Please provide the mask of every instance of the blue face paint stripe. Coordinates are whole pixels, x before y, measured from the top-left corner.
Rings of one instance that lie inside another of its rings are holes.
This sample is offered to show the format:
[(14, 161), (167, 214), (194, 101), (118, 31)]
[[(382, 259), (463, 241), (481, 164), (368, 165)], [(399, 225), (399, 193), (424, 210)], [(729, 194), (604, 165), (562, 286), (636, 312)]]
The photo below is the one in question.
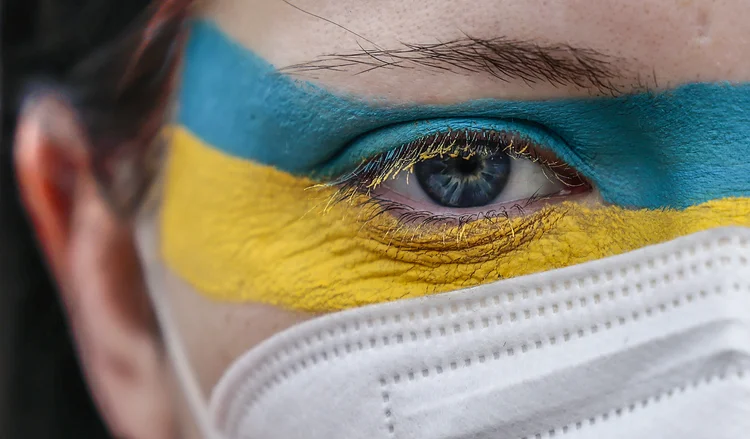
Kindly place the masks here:
[(279, 74), (270, 64), (230, 39), (212, 23), (196, 21), (187, 49), (180, 97), (179, 122), (205, 141), (228, 154), (276, 167), (298, 175), (318, 175), (325, 170), (342, 170), (356, 166), (361, 158), (388, 151), (412, 139), (413, 132), (403, 132), (403, 140), (395, 144), (393, 125), (415, 122), (415, 126), (432, 126), (440, 119), (450, 126), (451, 120), (490, 119), (503, 123), (540, 125), (562, 141), (543, 145), (591, 179), (607, 201), (621, 206), (653, 208), (683, 208), (717, 198), (750, 196), (750, 84), (690, 84), (656, 94), (641, 94), (611, 98), (561, 99), (538, 101), (477, 100), (450, 106), (396, 105), (334, 94), (320, 87)]

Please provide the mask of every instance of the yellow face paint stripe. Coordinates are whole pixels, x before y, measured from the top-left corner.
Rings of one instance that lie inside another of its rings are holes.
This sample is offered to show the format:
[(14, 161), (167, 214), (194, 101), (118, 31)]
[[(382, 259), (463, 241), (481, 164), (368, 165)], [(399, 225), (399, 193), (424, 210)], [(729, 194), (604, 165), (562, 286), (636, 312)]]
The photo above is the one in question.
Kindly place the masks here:
[(374, 215), (374, 204), (360, 205), (360, 199), (331, 205), (332, 188), (311, 189), (312, 181), (219, 152), (182, 127), (175, 128), (166, 169), (161, 220), (161, 252), (168, 266), (202, 293), (215, 300), (261, 302), (299, 311), (324, 312), (465, 288), (502, 279), (568, 266), (628, 251), (706, 229), (728, 225), (750, 226), (750, 198), (717, 199), (685, 210), (628, 210), (617, 207), (586, 207), (572, 203), (553, 205), (524, 217), (475, 222), (464, 225), (403, 225), (391, 214)]

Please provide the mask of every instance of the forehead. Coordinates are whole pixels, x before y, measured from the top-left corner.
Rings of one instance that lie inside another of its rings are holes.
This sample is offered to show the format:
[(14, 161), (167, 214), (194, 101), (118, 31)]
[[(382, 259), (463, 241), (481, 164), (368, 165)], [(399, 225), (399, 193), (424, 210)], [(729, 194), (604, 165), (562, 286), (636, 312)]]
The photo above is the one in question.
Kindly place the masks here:
[[(201, 15), (213, 20), (231, 37), (278, 68), (308, 62), (330, 54), (367, 54), (377, 50), (402, 50), (410, 45), (429, 45), (471, 38), (490, 40), (501, 38), (546, 47), (591, 49), (623, 73), (623, 85), (630, 86), (637, 82), (652, 87), (669, 87), (689, 82), (750, 81), (750, 26), (750, 8), (745, 0), (486, 0), (464, 1), (432, 0), (427, 1), (379, 0), (214, 0), (206, 3)], [(360, 93), (389, 94), (395, 88), (401, 88), (397, 94), (402, 99), (443, 100), (459, 94), (465, 99), (484, 97), (534, 97), (580, 93), (570, 87), (535, 85), (512, 80), (501, 86), (491, 78), (465, 73), (451, 75), (439, 70), (410, 69), (376, 69), (360, 75), (329, 70), (304, 73), (327, 86)], [(389, 61), (372, 58), (375, 63)]]

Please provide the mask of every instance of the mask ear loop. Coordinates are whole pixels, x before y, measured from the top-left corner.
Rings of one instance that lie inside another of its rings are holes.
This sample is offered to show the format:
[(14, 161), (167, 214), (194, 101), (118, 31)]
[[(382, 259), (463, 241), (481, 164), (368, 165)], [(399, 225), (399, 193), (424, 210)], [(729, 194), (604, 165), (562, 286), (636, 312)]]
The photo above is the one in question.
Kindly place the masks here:
[[(158, 259), (158, 253), (157, 249), (158, 235), (156, 227), (156, 220), (158, 216), (158, 197), (149, 196), (141, 209), (135, 222), (135, 233), (144, 273), (148, 294), (152, 302), (168, 357), (171, 361), (189, 408), (195, 419), (195, 423), (204, 439), (223, 439), (222, 435), (218, 432), (210, 418), (207, 401), (201, 390), (178, 332), (177, 327), (169, 308), (165, 295), (160, 293), (162, 289), (163, 266)], [(155, 184), (153, 188), (159, 188), (160, 184)], [(152, 194), (158, 193), (154, 190)]]

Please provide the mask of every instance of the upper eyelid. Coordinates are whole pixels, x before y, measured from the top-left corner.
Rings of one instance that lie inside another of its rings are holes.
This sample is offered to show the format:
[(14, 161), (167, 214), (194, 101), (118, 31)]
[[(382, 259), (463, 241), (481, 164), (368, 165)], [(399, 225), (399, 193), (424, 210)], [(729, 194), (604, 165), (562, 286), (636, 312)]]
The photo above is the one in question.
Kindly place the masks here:
[(450, 132), (473, 132), (486, 131), (518, 133), (533, 143), (544, 147), (560, 158), (569, 155), (571, 151), (565, 142), (560, 138), (539, 125), (525, 121), (488, 118), (440, 118), (409, 122), (388, 126), (361, 136), (332, 161), (318, 171), (318, 177), (325, 180), (329, 180), (344, 176), (366, 161), (386, 153), (399, 147), (429, 136)]

